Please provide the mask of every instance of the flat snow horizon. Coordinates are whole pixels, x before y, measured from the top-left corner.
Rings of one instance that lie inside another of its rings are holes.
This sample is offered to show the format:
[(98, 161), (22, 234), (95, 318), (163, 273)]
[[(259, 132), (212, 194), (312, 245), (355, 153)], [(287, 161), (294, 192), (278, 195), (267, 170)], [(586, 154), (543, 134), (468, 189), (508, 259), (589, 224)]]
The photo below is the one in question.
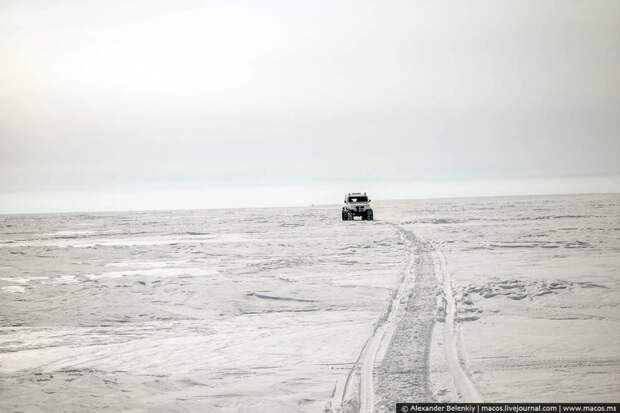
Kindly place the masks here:
[(373, 202), (376, 221), (341, 221), (339, 205), (296, 208), (223, 209), (0, 215), (0, 411), (35, 411), (84, 409), (90, 411), (150, 410), (236, 412), (252, 407), (258, 411), (349, 412), (377, 412), (389, 410), (399, 401), (536, 401), (615, 402), (620, 391), (620, 323), (617, 312), (620, 301), (620, 194), (435, 199)]

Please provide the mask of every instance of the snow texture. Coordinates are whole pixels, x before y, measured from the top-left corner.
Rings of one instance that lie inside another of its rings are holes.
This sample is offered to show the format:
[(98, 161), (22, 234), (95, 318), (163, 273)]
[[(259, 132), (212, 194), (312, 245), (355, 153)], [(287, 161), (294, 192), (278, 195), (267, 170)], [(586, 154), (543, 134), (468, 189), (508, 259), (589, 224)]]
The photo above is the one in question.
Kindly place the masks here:
[(338, 206), (325, 207), (0, 216), (0, 411), (151, 411), (392, 412), (396, 401), (617, 401), (620, 393), (620, 195), (485, 198), (373, 202), (377, 221), (342, 222)]

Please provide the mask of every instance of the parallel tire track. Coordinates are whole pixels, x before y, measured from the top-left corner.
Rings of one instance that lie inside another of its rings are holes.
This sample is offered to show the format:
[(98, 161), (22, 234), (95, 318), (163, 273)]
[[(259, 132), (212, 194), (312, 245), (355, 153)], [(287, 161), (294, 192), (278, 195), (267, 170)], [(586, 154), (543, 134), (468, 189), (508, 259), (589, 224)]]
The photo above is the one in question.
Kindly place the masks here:
[(415, 257), (412, 269), (415, 285), (405, 298), (406, 300), (405, 310), (399, 318), (398, 326), (393, 335), (385, 356), (375, 370), (376, 393), (374, 411), (379, 412), (393, 411), (395, 401), (404, 401), (421, 402), (434, 400), (430, 390), (429, 373), (429, 359), (432, 331), (437, 314), (437, 295), (439, 291), (430, 249), (428, 244), (423, 242), (410, 231), (397, 227), (404, 237), (409, 240), (411, 255)]
[(413, 239), (400, 227), (396, 226), (399, 236), (406, 246), (406, 259), (401, 271), (399, 284), (393, 295), (388, 307), (385, 313), (378, 322), (372, 335), (367, 341), (361, 352), (355, 365), (346, 378), (342, 386), (336, 386), (330, 407), (327, 411), (338, 413), (350, 413), (359, 412), (370, 413), (374, 411), (375, 401), (375, 377), (374, 370), (378, 360), (382, 359), (386, 353), (394, 333), (398, 329), (399, 320), (406, 311), (406, 306), (414, 286), (414, 278), (412, 270), (415, 260)]
[(435, 261), (435, 271), (439, 274), (443, 284), (443, 292), (446, 303), (446, 317), (443, 331), (446, 355), (449, 370), (454, 382), (455, 388), (460, 399), (465, 402), (483, 402), (482, 397), (469, 374), (463, 362), (460, 358), (458, 349), (463, 347), (457, 330), (459, 326), (455, 324), (456, 311), (454, 295), (453, 295), (451, 275), (447, 269), (446, 259), (441, 249), (437, 247), (434, 251), (433, 257)]
[[(406, 247), (406, 260), (401, 272), (400, 282), (384, 315), (377, 324), (373, 333), (362, 350), (355, 365), (342, 384), (335, 389), (330, 411), (337, 413), (368, 413), (393, 411), (395, 401), (408, 401), (415, 402), (434, 401), (429, 382), (429, 358), (432, 330), (438, 314), (437, 296), (442, 293), (447, 302), (444, 336), (446, 341), (446, 358), (460, 398), (466, 401), (480, 401), (481, 397), (459, 358), (457, 336), (455, 332), (455, 308), (450, 276), (447, 270), (445, 259), (441, 251), (398, 225), (394, 225)], [(443, 285), (438, 285), (438, 278)]]
[(400, 322), (407, 310), (406, 306), (413, 291), (415, 282), (412, 270), (415, 261), (413, 240), (401, 227), (396, 227), (399, 232), (399, 236), (406, 246), (406, 258), (404, 267), (401, 273), (400, 283), (392, 299), (382, 323), (377, 327), (361, 360), (360, 393), (360, 413), (372, 413), (376, 404), (375, 397), (375, 369), (378, 363), (385, 357)]

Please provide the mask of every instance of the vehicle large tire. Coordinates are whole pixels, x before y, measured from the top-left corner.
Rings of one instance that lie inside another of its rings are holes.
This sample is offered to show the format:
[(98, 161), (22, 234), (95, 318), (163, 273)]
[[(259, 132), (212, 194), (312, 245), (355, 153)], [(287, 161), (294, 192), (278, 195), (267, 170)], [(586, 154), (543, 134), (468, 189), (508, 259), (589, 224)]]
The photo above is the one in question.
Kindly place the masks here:
[(342, 220), (344, 221), (348, 220), (348, 217), (344, 210), (341, 211)]
[(374, 217), (373, 216), (373, 211), (370, 209), (366, 211), (365, 218), (367, 220), (372, 221)]

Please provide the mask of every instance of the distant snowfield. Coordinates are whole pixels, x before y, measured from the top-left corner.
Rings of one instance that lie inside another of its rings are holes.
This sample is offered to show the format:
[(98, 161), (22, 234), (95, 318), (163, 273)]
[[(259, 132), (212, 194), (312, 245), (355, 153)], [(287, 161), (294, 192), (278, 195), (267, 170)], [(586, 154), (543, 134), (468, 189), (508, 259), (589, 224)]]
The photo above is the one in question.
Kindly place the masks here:
[(341, 222), (338, 207), (0, 216), (0, 411), (59, 411), (78, 407), (86, 411), (256, 411), (355, 412), (390, 411), (396, 401), (617, 401), (620, 390), (620, 195), (449, 199), (375, 203), (376, 222)]

